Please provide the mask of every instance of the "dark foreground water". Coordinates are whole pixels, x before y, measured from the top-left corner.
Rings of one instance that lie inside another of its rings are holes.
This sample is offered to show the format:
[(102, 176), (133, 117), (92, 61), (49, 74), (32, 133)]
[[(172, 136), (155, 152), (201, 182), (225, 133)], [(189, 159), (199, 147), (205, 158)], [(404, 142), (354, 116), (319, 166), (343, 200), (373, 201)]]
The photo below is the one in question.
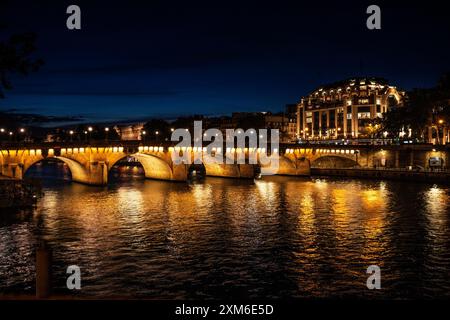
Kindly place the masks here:
[[(254, 182), (209, 178), (198, 184), (169, 183), (132, 178), (115, 180), (107, 187), (97, 188), (45, 178), (45, 194), (34, 211), (17, 214), (0, 214), (0, 293), (34, 293), (34, 249), (38, 239), (47, 239), (54, 251), (54, 286), (60, 294), (74, 294), (65, 289), (67, 265), (79, 265), (82, 273), (82, 289), (78, 294), (98, 297), (123, 296), (154, 298), (262, 298), (317, 297), (407, 298), (428, 297), (442, 298), (450, 296), (450, 193), (447, 187), (408, 183), (274, 177)], [(380, 266), (382, 274), (382, 291), (369, 291), (366, 286), (366, 268), (374, 264)], [(42, 174), (42, 167), (36, 172)]]

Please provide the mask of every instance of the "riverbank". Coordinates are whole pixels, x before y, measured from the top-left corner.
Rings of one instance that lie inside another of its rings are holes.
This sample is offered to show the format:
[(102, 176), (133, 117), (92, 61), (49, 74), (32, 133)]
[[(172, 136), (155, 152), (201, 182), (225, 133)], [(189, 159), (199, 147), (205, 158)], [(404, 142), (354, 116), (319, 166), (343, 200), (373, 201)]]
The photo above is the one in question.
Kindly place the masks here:
[(24, 208), (33, 206), (36, 203), (40, 188), (36, 182), (26, 181), (2, 177), (0, 177), (0, 209)]
[(450, 171), (440, 171), (422, 170), (418, 171), (398, 168), (386, 169), (356, 168), (311, 168), (311, 176), (329, 176), (344, 177), (383, 180), (395, 180), (419, 182), (435, 183), (450, 184)]

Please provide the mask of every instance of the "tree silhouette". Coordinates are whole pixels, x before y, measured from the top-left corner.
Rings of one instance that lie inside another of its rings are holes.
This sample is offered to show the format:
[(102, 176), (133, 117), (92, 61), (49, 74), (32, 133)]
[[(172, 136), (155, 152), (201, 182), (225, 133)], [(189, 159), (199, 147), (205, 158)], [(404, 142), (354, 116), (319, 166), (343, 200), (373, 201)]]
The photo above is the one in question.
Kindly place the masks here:
[(43, 64), (43, 60), (32, 56), (36, 49), (35, 45), (36, 35), (33, 33), (26, 33), (22, 34), (13, 35), (7, 40), (0, 41), (0, 98), (5, 98), (5, 91), (13, 88), (10, 78), (11, 74), (17, 74), (26, 75), (39, 69)]
[(382, 123), (383, 129), (395, 135), (403, 130), (411, 129), (413, 136), (422, 140), (426, 138), (426, 127), (435, 126), (437, 118), (445, 121), (443, 123), (449, 123), (450, 119), (450, 74), (446, 73), (440, 79), (436, 87), (425, 89), (415, 89), (409, 92), (403, 108), (394, 108), (385, 114)]
[(150, 141), (164, 141), (168, 138), (170, 141), (171, 133), (170, 126), (168, 122), (164, 120), (160, 119), (152, 119), (145, 124), (143, 129), (146, 133), (145, 138)]

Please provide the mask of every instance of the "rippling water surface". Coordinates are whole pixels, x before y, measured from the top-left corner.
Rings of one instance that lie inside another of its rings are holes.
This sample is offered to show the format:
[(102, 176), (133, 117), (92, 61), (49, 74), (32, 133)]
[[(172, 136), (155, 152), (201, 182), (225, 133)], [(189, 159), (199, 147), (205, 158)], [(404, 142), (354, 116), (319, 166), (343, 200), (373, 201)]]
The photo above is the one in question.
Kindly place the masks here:
[[(51, 244), (54, 254), (54, 286), (57, 292), (71, 294), (65, 287), (67, 265), (79, 265), (82, 273), (82, 290), (78, 294), (99, 297), (124, 296), (155, 298), (267, 298), (306, 297), (342, 297), (385, 298), (450, 297), (450, 195), (448, 187), (396, 182), (373, 182), (365, 180), (345, 180), (272, 177), (257, 181), (208, 178), (200, 184), (172, 183), (139, 179), (117, 179), (107, 187), (92, 187), (47, 178), (44, 187), (45, 194), (34, 211), (0, 216), (0, 293), (34, 293), (34, 250), (38, 239), (45, 239)], [(369, 291), (366, 287), (366, 268), (374, 263), (382, 269), (382, 291)]]

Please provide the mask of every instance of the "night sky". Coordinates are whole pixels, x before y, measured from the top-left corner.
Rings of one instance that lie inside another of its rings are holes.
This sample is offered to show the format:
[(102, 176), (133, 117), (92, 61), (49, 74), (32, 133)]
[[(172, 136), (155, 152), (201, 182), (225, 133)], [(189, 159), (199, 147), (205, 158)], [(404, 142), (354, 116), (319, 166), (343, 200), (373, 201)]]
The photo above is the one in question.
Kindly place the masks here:
[[(45, 65), (39, 72), (26, 77), (14, 77), (14, 90), (7, 92), (7, 98), (0, 101), (0, 110), (16, 109), (22, 112), (50, 115), (81, 115), (92, 121), (135, 119), (142, 117), (166, 117), (197, 113), (208, 115), (228, 114), (234, 111), (281, 111), (286, 103), (295, 103), (303, 96), (320, 85), (354, 76), (368, 75), (384, 77), (401, 88), (428, 87), (435, 84), (440, 74), (450, 70), (450, 20), (443, 4), (423, 0), (421, 5), (406, 2), (394, 5), (379, 1), (337, 2), (312, 1), (308, 4), (298, 1), (289, 3), (280, 1), (263, 2), (241, 1), (237, 2), (211, 0), (207, 2), (191, 1), (53, 1), (0, 1), (0, 21), (8, 26), (0, 34), (1, 38), (19, 32), (33, 31), (38, 34), (37, 55), (45, 60)], [(66, 7), (71, 4), (80, 5), (82, 13), (82, 31), (71, 31), (66, 28)], [(373, 2), (382, 9), (382, 30), (371, 31), (366, 28), (366, 8)]]

